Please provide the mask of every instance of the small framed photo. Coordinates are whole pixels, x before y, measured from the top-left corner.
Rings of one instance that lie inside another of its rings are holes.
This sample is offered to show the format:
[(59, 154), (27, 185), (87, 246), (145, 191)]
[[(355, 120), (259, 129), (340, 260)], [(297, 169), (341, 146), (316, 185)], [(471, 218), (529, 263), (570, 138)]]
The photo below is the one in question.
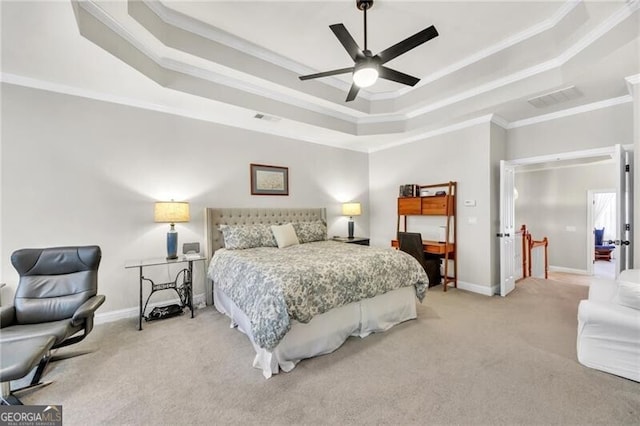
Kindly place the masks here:
[(251, 195), (289, 195), (288, 174), (288, 168), (286, 167), (275, 166), (256, 164), (250, 164), (251, 186)]

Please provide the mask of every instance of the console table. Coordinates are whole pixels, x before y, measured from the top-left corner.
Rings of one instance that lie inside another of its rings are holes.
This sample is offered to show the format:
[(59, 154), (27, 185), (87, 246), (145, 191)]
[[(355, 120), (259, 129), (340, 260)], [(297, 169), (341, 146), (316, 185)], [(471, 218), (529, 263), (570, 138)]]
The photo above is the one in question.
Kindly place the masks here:
[[(193, 262), (202, 261), (206, 261), (206, 256), (198, 255), (181, 256), (176, 259), (157, 258), (153, 259), (126, 261), (125, 268), (139, 268), (139, 330), (142, 330), (142, 319), (145, 318), (144, 313), (150, 298), (155, 292), (163, 290), (174, 290), (178, 295), (180, 299), (182, 308), (189, 307), (192, 319), (194, 317), (192, 284)], [(144, 277), (143, 272), (144, 268), (149, 267), (176, 264), (180, 264), (186, 262), (188, 266), (177, 273), (174, 281), (161, 283), (155, 283), (150, 279)], [(151, 291), (143, 305), (143, 281), (148, 281), (151, 286)], [(182, 284), (177, 283), (182, 274)]]

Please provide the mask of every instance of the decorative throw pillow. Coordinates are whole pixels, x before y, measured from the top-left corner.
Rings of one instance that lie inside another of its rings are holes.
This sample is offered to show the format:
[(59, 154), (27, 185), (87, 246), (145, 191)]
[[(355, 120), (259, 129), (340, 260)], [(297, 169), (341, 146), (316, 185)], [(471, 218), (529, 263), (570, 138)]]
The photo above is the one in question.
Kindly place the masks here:
[(252, 225), (221, 225), (220, 229), (223, 235), (225, 248), (230, 249), (244, 249), (258, 247), (276, 247), (277, 244), (269, 227), (263, 224), (256, 224)]
[(307, 243), (317, 241), (323, 241), (327, 240), (327, 229), (326, 225), (324, 221), (318, 220), (317, 221), (307, 222), (300, 222), (292, 223), (300, 243)]
[(632, 308), (640, 310), (640, 284), (638, 283), (623, 281), (618, 281), (618, 291), (616, 297), (618, 304)]
[(278, 248), (282, 248), (299, 244), (299, 241), (294, 228), (292, 224), (289, 223), (284, 225), (272, 225), (271, 228), (273, 234), (276, 240)]

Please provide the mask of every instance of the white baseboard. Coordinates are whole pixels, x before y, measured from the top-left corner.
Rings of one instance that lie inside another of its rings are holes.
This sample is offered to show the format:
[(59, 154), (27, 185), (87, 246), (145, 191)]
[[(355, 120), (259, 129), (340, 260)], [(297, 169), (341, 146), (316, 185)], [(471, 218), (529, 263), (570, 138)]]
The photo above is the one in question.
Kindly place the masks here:
[(553, 266), (549, 265), (549, 271), (558, 272), (571, 273), (573, 274), (588, 275), (588, 274), (587, 270), (578, 269), (562, 267), (558, 266)]
[[(494, 286), (490, 287), (478, 284), (470, 283), (458, 280), (457, 285), (458, 289), (464, 290), (488, 296), (494, 296)], [(449, 287), (453, 287), (450, 284)]]
[[(137, 318), (139, 314), (139, 306), (101, 313), (97, 313), (94, 320), (95, 324), (102, 324), (129, 318)], [(203, 293), (199, 294), (194, 294), (193, 299), (194, 308), (199, 309), (205, 306), (206, 298), (206, 294)], [(164, 300), (160, 302), (150, 303), (147, 307), (147, 311), (157, 306), (163, 306), (174, 303), (179, 304), (180, 302), (176, 297), (176, 299)]]

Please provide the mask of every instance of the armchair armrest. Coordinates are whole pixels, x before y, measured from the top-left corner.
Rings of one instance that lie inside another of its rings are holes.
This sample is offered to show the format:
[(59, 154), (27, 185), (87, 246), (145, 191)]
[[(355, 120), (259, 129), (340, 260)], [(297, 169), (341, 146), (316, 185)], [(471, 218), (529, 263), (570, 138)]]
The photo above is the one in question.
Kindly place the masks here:
[(15, 306), (8, 306), (6, 307), (0, 307), (0, 328), (12, 325), (16, 321), (15, 310)]
[(77, 309), (72, 318), (72, 323), (74, 326), (78, 326), (87, 319), (93, 316), (96, 310), (104, 303), (105, 299), (105, 295), (97, 295), (92, 297), (86, 301)]
[(640, 310), (635, 309), (613, 303), (606, 303), (588, 300), (583, 300), (579, 302), (578, 313), (578, 319), (579, 323), (578, 334), (582, 333), (585, 327), (594, 326), (594, 332), (604, 338), (612, 340), (627, 340), (636, 344), (640, 349), (640, 342), (637, 338), (640, 331)]

